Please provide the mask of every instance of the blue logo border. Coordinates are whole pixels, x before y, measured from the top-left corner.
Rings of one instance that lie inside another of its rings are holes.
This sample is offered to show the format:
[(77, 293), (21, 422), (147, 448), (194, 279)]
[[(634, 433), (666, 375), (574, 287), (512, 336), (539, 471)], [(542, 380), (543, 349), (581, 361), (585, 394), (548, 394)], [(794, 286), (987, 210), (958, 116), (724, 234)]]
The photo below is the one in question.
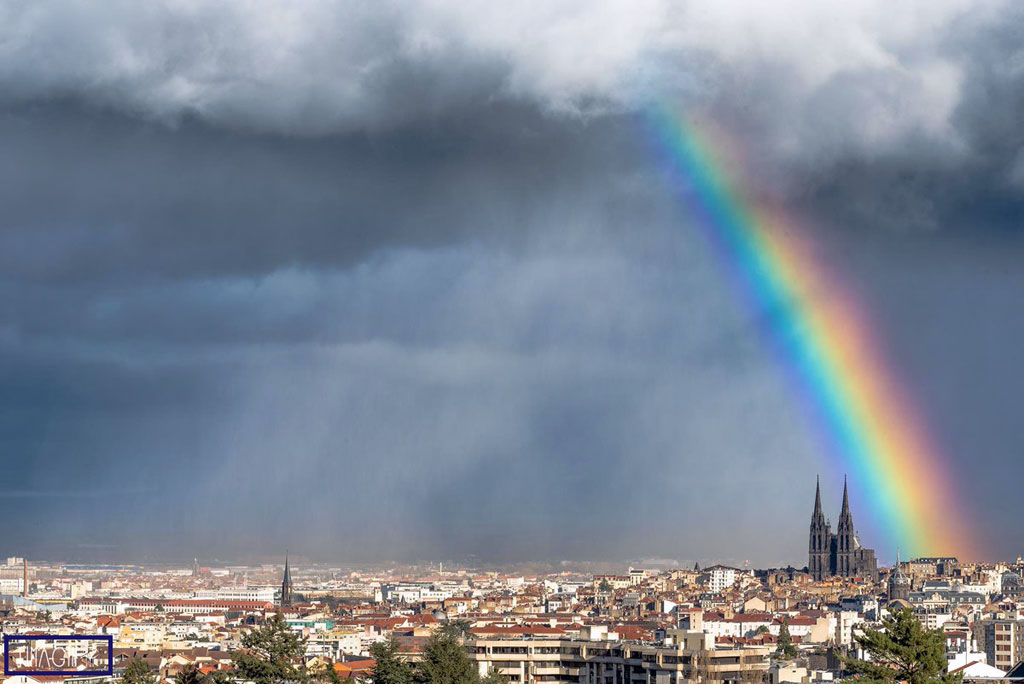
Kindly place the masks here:
[[(113, 676), (114, 654), (113, 635), (29, 635), (5, 634), (3, 638), (4, 644), (3, 654), (4, 658), (4, 676), (24, 675), (33, 676), (63, 676), (67, 677), (80, 676)], [(42, 640), (87, 640), (106, 641), (108, 648), (108, 665), (106, 670), (22, 670), (9, 668), (9, 644), (13, 641), (39, 641)]]

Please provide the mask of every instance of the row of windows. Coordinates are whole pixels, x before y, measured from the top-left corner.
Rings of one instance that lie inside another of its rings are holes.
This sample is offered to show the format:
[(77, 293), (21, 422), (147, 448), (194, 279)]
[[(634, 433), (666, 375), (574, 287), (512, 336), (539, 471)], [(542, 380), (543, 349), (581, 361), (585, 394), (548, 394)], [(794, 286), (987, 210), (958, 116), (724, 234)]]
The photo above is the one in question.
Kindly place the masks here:
[[(548, 647), (533, 647), (533, 654), (548, 655), (568, 655), (581, 656), (581, 649), (578, 647)], [(500, 654), (526, 654), (530, 652), (527, 646), (518, 647), (492, 647), (478, 646), (474, 652), (481, 654), (491, 653)], [(603, 649), (604, 652), (598, 654), (592, 651), (587, 655), (594, 656), (608, 656), (607, 649)], [(621, 653), (614, 650), (613, 655), (617, 657), (621, 657)]]

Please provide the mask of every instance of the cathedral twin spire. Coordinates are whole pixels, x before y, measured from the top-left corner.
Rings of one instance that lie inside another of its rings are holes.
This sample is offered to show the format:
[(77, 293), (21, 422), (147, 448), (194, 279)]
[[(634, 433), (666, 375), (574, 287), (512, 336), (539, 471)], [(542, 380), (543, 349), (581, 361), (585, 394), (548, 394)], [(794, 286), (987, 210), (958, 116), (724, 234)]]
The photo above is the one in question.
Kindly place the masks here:
[[(847, 479), (844, 475), (844, 482), (842, 502), (839, 524), (840, 528), (846, 527), (853, 528), (852, 517), (850, 510)], [(820, 487), (820, 477), (816, 477), (816, 487), (814, 507), (811, 520), (812, 524), (825, 522), (821, 500)]]
[(875, 576), (878, 572), (873, 550), (862, 548), (856, 536), (849, 500), (848, 485), (845, 476), (841, 511), (836, 532), (832, 533), (830, 524), (825, 518), (821, 502), (820, 485), (820, 477), (816, 482), (815, 500), (810, 525), (808, 570), (813, 577), (819, 580), (833, 575), (850, 576)]

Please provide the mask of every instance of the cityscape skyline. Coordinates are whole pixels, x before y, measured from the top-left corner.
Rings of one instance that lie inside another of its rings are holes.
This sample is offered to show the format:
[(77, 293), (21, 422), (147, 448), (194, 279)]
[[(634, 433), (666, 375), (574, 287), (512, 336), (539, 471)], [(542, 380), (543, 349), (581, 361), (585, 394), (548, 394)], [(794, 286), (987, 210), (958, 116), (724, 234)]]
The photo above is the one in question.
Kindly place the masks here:
[[(616, 684), (642, 679), (680, 684), (714, 681), (801, 684), (839, 679), (858, 666), (849, 660), (879, 626), (900, 640), (899, 624), (916, 631), (941, 657), (924, 666), (976, 683), (1015, 678), (1024, 656), (1018, 602), (1024, 594), (1024, 563), (971, 563), (952, 558), (914, 558), (862, 575), (840, 572), (819, 579), (798, 568), (756, 569), (725, 566), (596, 568), (406, 566), (352, 569), (292, 564), (290, 553), (279, 563), (252, 565), (205, 565), (194, 558), (191, 565), (158, 567), (30, 563), (15, 555), (0, 563), (0, 617), (5, 635), (5, 676), (11, 684), (38, 684), (63, 675), (101, 684), (195, 677), (241, 683), (274, 684), (280, 677), (267, 669), (288, 666), (290, 679), (377, 681), (385, 662), (430, 674), (439, 643), (447, 641), (445, 662), (456, 661), (461, 684), (474, 684), (485, 677), (494, 682), (586, 684), (594, 678)], [(270, 638), (289, 658), (273, 660), (256, 643)]]

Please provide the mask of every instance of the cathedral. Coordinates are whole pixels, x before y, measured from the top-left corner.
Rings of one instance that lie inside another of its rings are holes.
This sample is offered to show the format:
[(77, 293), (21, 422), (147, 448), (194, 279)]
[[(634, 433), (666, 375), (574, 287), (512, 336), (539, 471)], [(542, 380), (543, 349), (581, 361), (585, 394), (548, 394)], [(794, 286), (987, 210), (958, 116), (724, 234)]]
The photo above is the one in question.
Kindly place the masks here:
[(846, 484), (844, 479), (843, 502), (836, 533), (832, 534), (830, 522), (826, 522), (821, 505), (820, 484), (816, 484), (815, 502), (810, 525), (808, 570), (815, 581), (833, 576), (869, 578), (876, 581), (878, 574), (874, 550), (863, 548), (856, 534), (850, 509)]

